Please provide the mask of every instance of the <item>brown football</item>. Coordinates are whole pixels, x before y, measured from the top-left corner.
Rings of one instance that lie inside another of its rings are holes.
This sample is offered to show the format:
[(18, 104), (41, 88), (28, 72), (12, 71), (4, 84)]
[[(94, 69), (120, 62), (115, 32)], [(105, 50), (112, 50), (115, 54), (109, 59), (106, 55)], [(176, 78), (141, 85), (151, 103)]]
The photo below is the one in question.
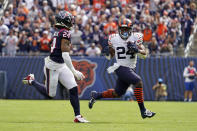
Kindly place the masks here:
[(109, 52), (110, 52), (112, 58), (115, 54), (115, 50), (113, 48), (109, 48)]

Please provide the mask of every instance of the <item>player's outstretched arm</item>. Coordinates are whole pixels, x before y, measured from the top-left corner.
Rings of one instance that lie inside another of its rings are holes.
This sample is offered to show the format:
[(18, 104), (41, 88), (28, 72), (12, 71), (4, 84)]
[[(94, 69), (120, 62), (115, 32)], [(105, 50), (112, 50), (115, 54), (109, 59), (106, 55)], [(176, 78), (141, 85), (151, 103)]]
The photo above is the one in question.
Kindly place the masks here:
[(106, 46), (103, 50), (103, 52), (106, 58), (109, 60), (114, 57), (115, 53), (115, 51), (112, 46)]
[(70, 41), (66, 40), (67, 39), (62, 39), (61, 42), (61, 46), (62, 56), (64, 60), (64, 61), (71, 71), (72, 71), (74, 75), (77, 79), (78, 80), (82, 80), (86, 77), (79, 71), (75, 70), (74, 65), (73, 67), (72, 61), (69, 54), (70, 48)]
[(138, 46), (139, 50), (138, 54), (142, 59), (143, 57), (143, 59), (147, 57), (147, 53), (146, 49), (143, 44), (139, 44)]

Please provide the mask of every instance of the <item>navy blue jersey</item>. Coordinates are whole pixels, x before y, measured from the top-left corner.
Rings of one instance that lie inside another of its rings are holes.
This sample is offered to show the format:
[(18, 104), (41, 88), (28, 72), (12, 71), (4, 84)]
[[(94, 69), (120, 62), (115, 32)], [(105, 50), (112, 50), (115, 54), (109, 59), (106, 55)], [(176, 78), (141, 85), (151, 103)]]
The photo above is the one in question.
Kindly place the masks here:
[(62, 39), (66, 39), (70, 41), (70, 31), (65, 29), (60, 29), (62, 30), (58, 30), (54, 33), (51, 46), (51, 50), (50, 59), (54, 61), (55, 62), (60, 63), (64, 63), (64, 61), (62, 57), (61, 45), (61, 41)]

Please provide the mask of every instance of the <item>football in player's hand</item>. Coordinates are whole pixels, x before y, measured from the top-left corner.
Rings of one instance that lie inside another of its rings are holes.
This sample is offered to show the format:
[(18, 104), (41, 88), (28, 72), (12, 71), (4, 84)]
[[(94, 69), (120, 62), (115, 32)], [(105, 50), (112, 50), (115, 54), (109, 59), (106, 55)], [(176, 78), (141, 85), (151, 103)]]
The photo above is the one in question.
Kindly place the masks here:
[(129, 50), (134, 53), (138, 53), (139, 52), (139, 48), (138, 47), (135, 43), (136, 42), (130, 42), (130, 40), (127, 44), (127, 46), (128, 50)]
[(115, 51), (112, 47), (108, 46), (107, 46), (103, 49), (103, 53), (107, 56), (111, 55), (112, 58), (115, 54)]
[(109, 51), (112, 58), (115, 54), (115, 50), (113, 48), (109, 48)]

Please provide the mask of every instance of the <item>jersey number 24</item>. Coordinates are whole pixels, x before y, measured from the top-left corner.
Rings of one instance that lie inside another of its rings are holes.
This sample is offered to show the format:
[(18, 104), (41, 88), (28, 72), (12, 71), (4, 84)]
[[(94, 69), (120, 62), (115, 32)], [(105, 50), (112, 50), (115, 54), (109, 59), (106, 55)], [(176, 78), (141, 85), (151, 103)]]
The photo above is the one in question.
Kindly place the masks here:
[(136, 58), (135, 57), (134, 53), (133, 53), (129, 51), (130, 50), (126, 51), (125, 47), (118, 47), (116, 49), (117, 51), (117, 55), (118, 59), (126, 59), (126, 55), (130, 55), (130, 59)]

